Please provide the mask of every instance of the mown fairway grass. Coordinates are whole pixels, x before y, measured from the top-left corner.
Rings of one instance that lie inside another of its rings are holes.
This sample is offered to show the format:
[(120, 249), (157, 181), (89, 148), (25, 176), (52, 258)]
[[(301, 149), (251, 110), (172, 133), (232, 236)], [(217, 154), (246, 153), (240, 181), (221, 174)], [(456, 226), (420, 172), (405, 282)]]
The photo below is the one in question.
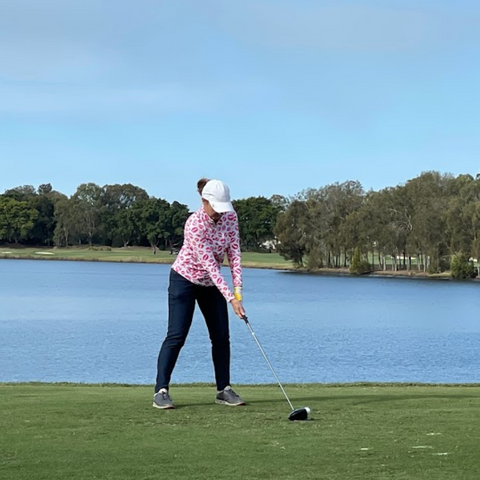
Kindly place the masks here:
[(288, 422), (289, 407), (277, 386), (241, 386), (236, 389), (249, 401), (246, 407), (234, 408), (212, 404), (214, 388), (208, 385), (173, 386), (171, 391), (178, 408), (171, 411), (159, 411), (151, 407), (152, 388), (147, 386), (92, 386), (40, 384), (0, 384), (0, 478), (5, 480), (104, 479), (197, 479), (201, 480), (290, 479), (326, 479), (330, 480), (381, 479), (476, 480), (480, 478), (480, 463), (478, 455), (480, 440), (478, 413), (480, 409), (480, 386), (360, 386), (287, 385), (294, 406), (311, 406), (313, 420), (306, 422)]
[[(147, 263), (173, 263), (176, 257), (175, 255), (170, 255), (169, 251), (158, 251), (154, 255), (152, 250), (148, 248), (137, 247), (117, 248), (108, 249), (104, 247), (95, 248), (90, 249), (86, 247), (56, 248), (43, 248), (39, 247), (33, 248), (16, 248), (0, 246), (0, 258), (31, 259), (46, 259), (88, 261), (138, 262)], [(264, 253), (242, 252), (242, 263), (244, 267), (253, 267), (279, 269), (289, 269), (293, 268), (292, 263), (287, 261), (277, 253)]]

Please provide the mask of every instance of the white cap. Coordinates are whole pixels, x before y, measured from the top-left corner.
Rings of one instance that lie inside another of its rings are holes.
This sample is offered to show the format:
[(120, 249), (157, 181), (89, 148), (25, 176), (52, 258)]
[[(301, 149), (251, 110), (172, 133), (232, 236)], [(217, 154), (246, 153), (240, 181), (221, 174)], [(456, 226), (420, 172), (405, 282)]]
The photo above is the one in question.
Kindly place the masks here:
[(222, 213), (234, 211), (234, 209), (230, 199), (230, 192), (228, 186), (221, 181), (213, 179), (215, 180), (209, 180), (204, 187), (202, 193), (202, 197), (209, 202), (214, 211), (218, 213)]

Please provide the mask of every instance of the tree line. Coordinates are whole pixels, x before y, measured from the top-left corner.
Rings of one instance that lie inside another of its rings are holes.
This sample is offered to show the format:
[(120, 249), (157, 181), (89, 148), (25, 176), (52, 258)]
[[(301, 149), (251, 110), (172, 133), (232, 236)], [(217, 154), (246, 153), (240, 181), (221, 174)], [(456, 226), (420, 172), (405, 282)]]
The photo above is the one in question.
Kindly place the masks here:
[(298, 265), (313, 269), (325, 267), (334, 268), (351, 266), (356, 251), (361, 270), (372, 270), (372, 263), (383, 269), (414, 269), (437, 273), (450, 269), (452, 260), (467, 270), (466, 277), (474, 273), (471, 259), (480, 257), (480, 176), (462, 175), (456, 176), (429, 170), (401, 185), (380, 190), (365, 192), (358, 181), (348, 181), (325, 186), (317, 189), (310, 188), (303, 191), (290, 200), (285, 210), (279, 215), (274, 232), (279, 243), (278, 247), (281, 254)]
[[(480, 257), (480, 178), (469, 175), (455, 176), (430, 170), (396, 187), (365, 191), (359, 181), (348, 181), (305, 190), (289, 198), (279, 195), (241, 199), (233, 202), (239, 218), (242, 250), (276, 248), (281, 255), (296, 265), (311, 269), (352, 267), (352, 262), (363, 272), (373, 268), (414, 269), (435, 273), (450, 269), (452, 260), (461, 267)], [(142, 188), (129, 184), (99, 186), (93, 183), (81, 184), (70, 198), (54, 190), (50, 184), (17, 187), (0, 194), (0, 241), (26, 245), (68, 246), (73, 245), (101, 245), (117, 247), (136, 246), (149, 246), (153, 249), (176, 249), (182, 244), (184, 224), (190, 213), (186, 205), (151, 196)]]
[[(183, 229), (190, 212), (187, 206), (176, 201), (170, 203), (166, 200), (149, 195), (144, 189), (131, 184), (99, 186), (93, 183), (79, 185), (74, 194), (69, 197), (60, 192), (54, 190), (50, 184), (44, 184), (36, 188), (30, 185), (16, 187), (5, 191), (0, 197), (0, 243), (11, 243), (21, 245), (37, 245), (65, 247), (75, 245), (99, 245), (115, 247), (140, 246), (150, 246), (153, 250), (160, 249), (177, 250), (183, 242)], [(279, 207), (275, 202), (264, 197), (252, 197), (233, 201), (240, 220), (240, 230), (241, 242), (244, 249), (258, 250), (266, 240), (272, 239)]]

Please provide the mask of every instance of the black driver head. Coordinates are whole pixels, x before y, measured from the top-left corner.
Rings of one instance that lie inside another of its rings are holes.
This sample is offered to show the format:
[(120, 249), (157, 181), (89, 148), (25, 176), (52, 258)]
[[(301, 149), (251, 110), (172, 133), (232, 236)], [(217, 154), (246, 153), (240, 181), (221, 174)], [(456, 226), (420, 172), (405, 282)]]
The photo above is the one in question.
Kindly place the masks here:
[(289, 420), (294, 421), (303, 421), (308, 420), (308, 416), (310, 412), (310, 410), (307, 406), (303, 408), (295, 409), (295, 410), (291, 412), (288, 418)]

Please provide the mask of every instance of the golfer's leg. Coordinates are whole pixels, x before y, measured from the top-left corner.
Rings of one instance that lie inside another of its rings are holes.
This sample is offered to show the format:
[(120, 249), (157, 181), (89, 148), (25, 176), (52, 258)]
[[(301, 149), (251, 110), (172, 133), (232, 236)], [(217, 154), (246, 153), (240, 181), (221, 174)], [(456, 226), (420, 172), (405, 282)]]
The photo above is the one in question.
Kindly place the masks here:
[(220, 391), (230, 384), (230, 350), (229, 327), (227, 303), (220, 291), (215, 287), (198, 287), (197, 301), (205, 319), (212, 345), (212, 355), (214, 366), (217, 388)]
[(195, 285), (190, 282), (173, 270), (170, 275), (170, 280), (168, 296), (169, 313), (167, 334), (159, 353), (157, 367), (157, 374), (155, 392), (158, 392), (162, 388), (168, 388), (173, 370), (179, 355), (180, 351), (184, 344), (190, 328), (192, 321), (195, 304)]

